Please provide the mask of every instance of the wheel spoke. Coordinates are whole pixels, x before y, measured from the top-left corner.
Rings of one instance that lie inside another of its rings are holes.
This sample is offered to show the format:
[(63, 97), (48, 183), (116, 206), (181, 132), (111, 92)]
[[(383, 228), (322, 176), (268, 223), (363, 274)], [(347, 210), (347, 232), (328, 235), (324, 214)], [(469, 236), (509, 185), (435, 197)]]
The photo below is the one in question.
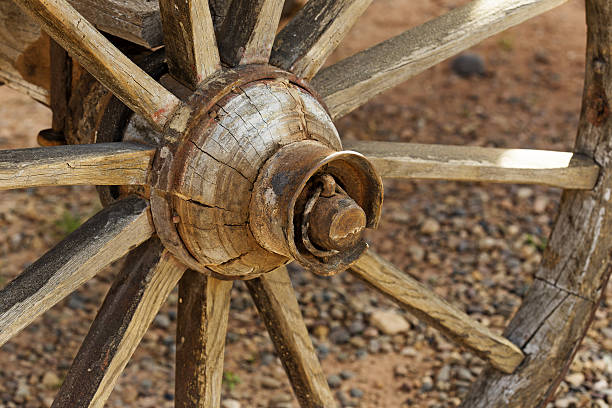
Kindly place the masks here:
[(430, 67), (470, 47), (487, 38), (557, 6), (567, 0), (475, 0), (436, 19), (363, 51), (320, 71), (313, 80), (312, 84), (317, 89), (327, 105), (333, 119), (341, 117), (365, 103), (378, 94), (410, 78)]
[(158, 239), (154, 239), (137, 248), (126, 260), (124, 268), (110, 289), (81, 347), (51, 408), (96, 407), (103, 407), (120, 375), (162, 305), (179, 280), (185, 269), (163, 247)]
[(356, 21), (371, 3), (373, 0), (310, 0), (298, 13), (292, 20), (276, 37), (270, 59), (272, 64), (294, 73), (299, 77), (309, 80), (317, 73), (329, 55), (338, 45)]
[(602, 167), (601, 175), (595, 188), (590, 191), (570, 191), (563, 194), (556, 223), (550, 237), (534, 282), (524, 298), (521, 306), (504, 332), (529, 355), (528, 364), (523, 364), (511, 375), (503, 375), (485, 369), (473, 385), (462, 406), (473, 408), (513, 408), (529, 406), (544, 407), (555, 394), (592, 322), (600, 305), (606, 308), (606, 294), (612, 268), (611, 248), (612, 220), (611, 216), (612, 166), (612, 125), (609, 108), (612, 104), (612, 78), (609, 60), (602, 60), (601, 55), (608, 55), (612, 41), (612, 3), (607, 0), (590, 0), (585, 3), (588, 29), (584, 93), (576, 143), (576, 150), (592, 156)]
[(302, 408), (329, 407), (335, 407), (336, 403), (327, 383), (301, 314), (286, 267), (281, 267), (256, 279), (245, 281), (260, 315), (264, 322), (291, 383), (298, 400)]
[(175, 78), (191, 88), (195, 88), (200, 82), (220, 68), (219, 54), (217, 49), (213, 24), (209, 8), (208, 0), (160, 0), (160, 9), (163, 23), (164, 39), (170, 72)]
[(586, 156), (572, 153), (541, 150), (488, 148), (467, 146), (455, 146), (384, 142), (357, 142), (353, 141), (344, 143), (345, 149), (359, 151), (370, 160), (381, 177), (408, 179), (421, 179), (538, 184), (571, 189), (592, 189), (599, 176), (600, 167), (591, 159)]
[(146, 184), (152, 159), (155, 152), (154, 148), (131, 143), (103, 143), (87, 145), (69, 145), (0, 151), (0, 190), (42, 186), (65, 185), (141, 185)]
[(351, 267), (351, 272), (397, 302), (409, 312), (439, 330), (459, 345), (467, 348), (482, 358), (490, 362), (493, 367), (505, 373), (512, 373), (525, 357), (520, 349), (508, 340), (495, 334), (460, 310), (453, 306), (420, 283), (374, 253), (369, 250)]
[(136, 112), (141, 114), (154, 126), (158, 129), (162, 129), (164, 125), (180, 102), (175, 96), (164, 88), (125, 56), (70, 5), (67, 0), (16, 0), (17, 4), (30, 14), (48, 33), (51, 37), (65, 48), (73, 56), (95, 77), (129, 107)]
[(175, 408), (194, 408), (207, 407), (216, 408), (220, 406), (223, 374), (223, 363), (231, 293), (233, 281), (222, 281), (188, 269), (179, 283), (179, 294), (176, 359)]
[(220, 30), (219, 39), (219, 50), (223, 61), (232, 66), (248, 64), (263, 64), (268, 62), (283, 7), (284, 0), (233, 0)]
[(130, 249), (148, 239), (154, 232), (147, 203), (143, 200), (135, 198), (128, 198), (111, 205), (94, 216), (29, 267), (20, 275), (0, 291), (0, 346), (23, 328), (99, 272), (102, 268), (126, 254)]

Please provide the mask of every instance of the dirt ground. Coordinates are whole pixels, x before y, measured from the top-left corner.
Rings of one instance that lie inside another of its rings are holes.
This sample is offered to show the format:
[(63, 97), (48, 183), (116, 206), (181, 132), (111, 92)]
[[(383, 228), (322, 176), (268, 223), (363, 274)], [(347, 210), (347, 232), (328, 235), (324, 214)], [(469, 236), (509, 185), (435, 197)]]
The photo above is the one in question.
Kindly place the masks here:
[[(562, 150), (572, 150), (579, 113), (584, 67), (585, 24), (583, 3), (576, 0), (490, 39), (470, 50), (485, 61), (485, 75), (464, 79), (454, 74), (447, 61), (382, 95), (338, 122), (338, 130), (344, 139), (376, 140)], [(432, 287), (435, 291), (500, 333), (518, 306), (532, 278), (554, 221), (561, 190), (542, 187), (444, 182), (409, 182), (385, 181), (385, 201), (381, 226), (368, 237), (374, 250)], [(456, 407), (474, 377), (484, 368), (484, 362), (463, 351), (345, 273), (332, 278), (318, 278), (292, 266), (292, 278), (309, 329), (327, 375), (342, 406), (380, 407)], [(108, 268), (0, 348), (0, 407), (48, 407), (112, 280), (121, 265), (121, 261)], [(0, 287), (101, 207), (93, 187), (34, 188), (1, 193), (0, 200)], [(233, 291), (226, 356), (224, 405), (228, 407), (297, 407), (278, 359), (242, 283), (237, 282)], [(175, 291), (153, 323), (108, 401), (107, 407), (172, 407), (177, 295)], [(605, 301), (551, 407), (609, 407), (612, 403), (612, 309)], [(337, 61), (460, 5), (463, 1), (443, 0), (412, 2), (401, 0), (376, 0), (329, 60)], [(4, 86), (0, 88), (0, 148), (35, 147), (37, 131), (50, 125), (50, 111)], [(383, 333), (370, 319), (373, 312), (392, 310), (410, 323), (410, 330), (393, 336)]]

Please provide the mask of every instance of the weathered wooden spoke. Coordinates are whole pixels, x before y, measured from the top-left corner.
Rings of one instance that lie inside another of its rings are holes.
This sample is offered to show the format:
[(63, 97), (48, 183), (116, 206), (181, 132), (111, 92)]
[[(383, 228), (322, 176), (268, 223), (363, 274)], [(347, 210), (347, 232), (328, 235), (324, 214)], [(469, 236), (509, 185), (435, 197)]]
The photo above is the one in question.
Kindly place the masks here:
[(592, 189), (598, 179), (600, 168), (593, 160), (584, 155), (563, 152), (539, 150), (488, 148), (469, 146), (456, 146), (385, 142), (352, 142), (345, 142), (344, 147), (349, 150), (354, 150), (365, 155), (374, 166), (381, 177), (386, 178), (444, 180), (536, 184), (571, 189)]
[(163, 24), (165, 46), (170, 72), (175, 78), (191, 88), (195, 88), (200, 82), (220, 68), (219, 54), (217, 48), (214, 29), (209, 7), (208, 0), (159, 0)]
[(328, 107), (333, 118), (339, 118), (362, 105), (380, 93), (412, 77), (430, 67), (466, 49), (487, 38), (557, 6), (567, 0), (475, 0), (470, 3), (454, 10), (438, 18), (381, 43), (320, 71), (313, 79), (313, 86), (318, 90)]
[(220, 30), (218, 41), (221, 58), (224, 62), (232, 66), (251, 64), (263, 64), (268, 62), (283, 7), (284, 0), (233, 0)]
[(543, 260), (536, 274), (536, 280), (525, 297), (522, 305), (508, 326), (505, 334), (528, 354), (528, 364), (523, 364), (510, 376), (485, 370), (474, 384), (464, 402), (466, 408), (491, 408), (531, 406), (544, 407), (555, 391), (566, 372), (602, 301), (610, 276), (612, 242), (609, 238), (612, 231), (611, 203), (612, 175), (610, 168), (612, 161), (612, 119), (608, 108), (612, 102), (612, 68), (609, 58), (612, 42), (612, 5), (609, 1), (589, 0), (586, 4), (588, 31), (585, 84), (583, 95), (583, 103), (575, 149), (591, 156), (603, 167), (597, 184), (592, 191), (567, 191), (563, 195), (558, 218), (543, 256)]
[(73, 56), (95, 77), (129, 107), (144, 117), (157, 129), (161, 129), (180, 102), (176, 97), (148, 75), (122, 53), (84, 18), (65, 0), (16, 0), (15, 2), (33, 17), (48, 33), (54, 40), (60, 44)]
[(118, 202), (101, 211), (85, 223), (30, 266), (20, 275), (0, 291), (0, 346), (39, 316), (96, 274), (105, 266), (125, 255), (128, 251), (149, 238), (154, 233), (147, 202), (136, 198), (129, 198)]
[(482, 358), (490, 362), (492, 366), (501, 371), (507, 373), (512, 373), (525, 357), (520, 349), (508, 340), (491, 332), (490, 330), (447, 302), (415, 279), (404, 273), (371, 251), (367, 251), (351, 268), (351, 272), (395, 301), (418, 318), (438, 329), (456, 343), (467, 348)]
[(310, 0), (277, 36), (274, 43), (270, 60), (272, 64), (290, 71), (303, 78), (309, 80), (317, 73), (329, 55), (338, 45), (356, 21), (371, 3), (373, 0)]
[(30, 187), (61, 185), (142, 185), (146, 184), (155, 149), (147, 146), (130, 143), (103, 143), (88, 145), (67, 145), (39, 148), (8, 150), (0, 150), (0, 190)]
[(175, 399), (175, 408), (219, 408), (221, 401), (224, 355), (232, 281), (223, 281), (189, 269), (183, 276), (179, 283), (176, 362)]
[(297, 398), (302, 408), (335, 407), (336, 403), (328, 385), (301, 314), (286, 267), (281, 267), (274, 271), (255, 279), (245, 281), (260, 315), (264, 322), (291, 383)]
[(166, 298), (177, 284), (185, 269), (161, 244), (158, 239), (153, 239), (135, 250), (126, 260), (123, 271), (119, 274), (109, 291), (82, 345), (52, 406), (54, 408), (68, 408), (81, 407), (86, 408), (103, 407), (119, 377)]

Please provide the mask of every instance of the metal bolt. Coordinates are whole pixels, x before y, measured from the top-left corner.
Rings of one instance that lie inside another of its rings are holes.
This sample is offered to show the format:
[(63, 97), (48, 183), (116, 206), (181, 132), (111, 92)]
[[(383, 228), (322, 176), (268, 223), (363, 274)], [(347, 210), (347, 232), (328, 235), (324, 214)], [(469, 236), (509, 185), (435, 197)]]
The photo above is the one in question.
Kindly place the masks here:
[(312, 242), (319, 247), (329, 250), (342, 250), (350, 248), (359, 242), (361, 239), (367, 223), (365, 212), (359, 206), (355, 201), (348, 196), (343, 194), (337, 194), (330, 197), (321, 196), (315, 205), (310, 215), (310, 221), (309, 236)]

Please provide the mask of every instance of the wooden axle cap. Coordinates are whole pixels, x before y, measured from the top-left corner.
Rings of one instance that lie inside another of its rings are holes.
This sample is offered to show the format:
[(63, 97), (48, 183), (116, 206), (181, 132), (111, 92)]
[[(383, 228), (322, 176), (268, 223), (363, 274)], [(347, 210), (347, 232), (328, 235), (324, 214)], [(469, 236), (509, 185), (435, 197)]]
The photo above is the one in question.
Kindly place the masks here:
[[(343, 269), (365, 249), (365, 242), (359, 239), (340, 255), (321, 260), (307, 252), (300, 242), (300, 224), (304, 204), (311, 192), (311, 184), (304, 190), (312, 176), (330, 173), (367, 215), (365, 223), (368, 227), (377, 224), (382, 196), (381, 181), (365, 158), (357, 153), (338, 152), (342, 147), (338, 134), (326, 110), (304, 84), (292, 81), (290, 75), (271, 68), (260, 70), (251, 67), (216, 74), (194, 92), (177, 112), (165, 131), (166, 142), (155, 159), (151, 198), (153, 217), (159, 235), (165, 246), (191, 268), (206, 273), (210, 270), (226, 280), (251, 278), (273, 270), (294, 258), (310, 269), (318, 268), (324, 274)], [(272, 238), (268, 236), (269, 228), (260, 229), (259, 215), (276, 211), (266, 203), (255, 198), (259, 176), (271, 161), (296, 170), (295, 177), (273, 182), (282, 184), (282, 202), (298, 204), (297, 218), (292, 215), (280, 217), (283, 233)], [(347, 240), (339, 238), (343, 233), (338, 225), (327, 231), (338, 236), (328, 241), (338, 248), (349, 245)], [(279, 152), (291, 151), (300, 152), (288, 162), (277, 161)]]

